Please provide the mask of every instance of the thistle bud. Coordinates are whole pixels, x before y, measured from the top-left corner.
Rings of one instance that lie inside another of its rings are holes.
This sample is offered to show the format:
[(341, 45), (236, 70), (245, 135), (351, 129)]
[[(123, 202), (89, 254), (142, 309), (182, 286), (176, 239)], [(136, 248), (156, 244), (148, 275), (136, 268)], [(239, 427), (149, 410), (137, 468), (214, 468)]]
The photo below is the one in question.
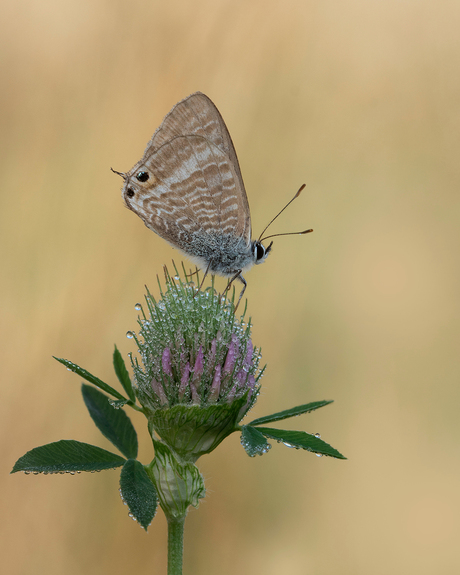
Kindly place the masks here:
[(198, 292), (192, 283), (179, 279), (173, 280), (166, 272), (166, 289), (158, 302), (148, 293), (146, 297), (148, 312), (139, 319), (140, 330), (135, 337), (141, 359), (132, 361), (137, 395), (149, 419), (149, 428), (184, 461), (194, 462), (200, 455), (211, 452), (224, 438), (235, 430), (239, 422), (255, 402), (259, 391), (258, 381), (264, 370), (259, 370), (260, 350), (253, 347), (251, 339), (251, 324), (244, 322), (244, 315), (239, 319), (234, 316), (234, 304), (227, 299), (222, 299), (213, 288)]

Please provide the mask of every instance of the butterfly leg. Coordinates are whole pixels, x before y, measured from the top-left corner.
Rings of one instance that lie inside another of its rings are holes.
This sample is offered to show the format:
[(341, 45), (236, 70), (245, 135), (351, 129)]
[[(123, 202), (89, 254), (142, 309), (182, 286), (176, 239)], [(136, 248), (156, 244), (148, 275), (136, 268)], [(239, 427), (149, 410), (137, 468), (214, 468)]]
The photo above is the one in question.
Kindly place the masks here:
[(235, 307), (235, 313), (237, 309), (245, 291), (247, 286), (247, 282), (241, 274), (242, 270), (238, 270), (235, 274), (229, 281), (222, 295), (223, 298), (231, 286), (231, 285), (235, 279), (239, 279), (243, 284), (243, 287), (238, 299), (237, 305)]
[(196, 270), (192, 272), (191, 271), (188, 275), (187, 273), (185, 274), (187, 278), (189, 278), (196, 274), (198, 274), (199, 270), (200, 272), (201, 270), (200, 268), (196, 268)]
[(241, 271), (240, 274), (236, 277), (243, 283), (243, 287), (240, 293), (239, 298), (237, 304), (235, 308), (235, 313), (240, 303), (244, 293), (247, 287), (247, 283), (243, 276), (241, 275)]

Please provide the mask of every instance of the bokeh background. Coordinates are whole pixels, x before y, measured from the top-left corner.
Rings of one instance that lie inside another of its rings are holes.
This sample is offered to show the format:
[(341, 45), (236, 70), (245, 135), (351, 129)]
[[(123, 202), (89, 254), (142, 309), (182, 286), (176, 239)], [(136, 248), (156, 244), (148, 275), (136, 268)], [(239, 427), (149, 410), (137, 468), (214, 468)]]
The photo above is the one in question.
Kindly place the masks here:
[[(91, 422), (80, 396), (80, 379), (53, 360), (52, 355), (71, 359), (112, 384), (111, 355), (115, 341), (125, 356), (133, 347), (125, 332), (136, 327), (135, 303), (142, 300), (145, 283), (156, 291), (156, 274), (177, 254), (122, 205), (120, 179), (109, 169), (130, 170), (165, 114), (179, 100), (198, 89), (211, 97), (223, 114), (237, 149), (251, 206), (254, 232), (260, 231), (304, 181), (308, 188), (272, 229), (281, 232), (314, 227), (315, 234), (278, 239), (267, 263), (247, 273), (249, 310), (254, 322), (254, 342), (262, 347), (268, 367), (254, 417), (314, 400), (335, 399), (334, 405), (286, 423), (321, 435), (350, 459), (341, 462), (275, 446), (267, 456), (250, 460), (241, 448), (236, 433), (199, 462), (209, 492), (198, 510), (192, 510), (186, 522), (185, 574), (250, 573), (305, 575), (454, 574), (460, 572), (459, 406), (460, 232), (460, 4), (454, 0), (332, 0), (236, 1), (4, 0), (1, 9), (1, 288), (1, 547), (2, 572), (10, 574), (166, 573), (166, 523), (160, 511), (146, 534), (129, 518), (117, 492), (118, 472), (69, 476), (8, 475), (16, 459), (31, 448), (66, 437), (111, 448)], [(133, 417), (140, 433), (142, 461), (149, 462), (152, 452), (142, 418)]]

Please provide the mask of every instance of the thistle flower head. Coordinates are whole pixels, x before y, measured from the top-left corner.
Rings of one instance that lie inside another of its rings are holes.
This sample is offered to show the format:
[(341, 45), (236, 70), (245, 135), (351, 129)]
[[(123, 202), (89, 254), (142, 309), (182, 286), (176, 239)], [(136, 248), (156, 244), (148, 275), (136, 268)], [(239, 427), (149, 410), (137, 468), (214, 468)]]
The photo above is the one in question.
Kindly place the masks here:
[[(259, 389), (258, 381), (264, 371), (259, 369), (260, 349), (254, 348), (251, 338), (251, 323), (244, 321), (244, 314), (239, 318), (235, 318), (233, 302), (218, 295), (213, 287), (198, 292), (193, 282), (176, 275), (173, 279), (165, 269), (166, 289), (157, 302), (148, 291), (146, 297), (147, 313), (142, 309), (139, 321), (140, 330), (134, 336), (141, 360), (131, 358), (138, 398), (149, 418), (151, 426), (164, 440), (175, 420), (183, 433), (185, 420), (198, 419), (201, 431), (204, 424), (206, 429), (218, 420), (228, 418), (231, 410), (231, 432), (255, 402)], [(217, 422), (217, 431), (222, 432), (222, 423)]]

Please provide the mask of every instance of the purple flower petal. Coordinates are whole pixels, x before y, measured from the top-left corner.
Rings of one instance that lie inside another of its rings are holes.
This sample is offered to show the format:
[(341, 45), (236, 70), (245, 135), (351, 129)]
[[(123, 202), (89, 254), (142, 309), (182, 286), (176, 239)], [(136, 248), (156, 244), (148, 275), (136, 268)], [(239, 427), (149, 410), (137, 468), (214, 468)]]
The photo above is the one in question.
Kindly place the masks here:
[(224, 366), (223, 371), (226, 374), (232, 373), (233, 369), (235, 365), (238, 352), (238, 339), (233, 334), (229, 346), (228, 351)]
[(162, 364), (163, 372), (170, 376), (172, 376), (171, 361), (171, 353), (169, 348), (165, 348), (162, 355)]
[(253, 345), (251, 340), (249, 339), (247, 343), (246, 350), (246, 355), (244, 360), (243, 363), (244, 368), (247, 370), (249, 369), (252, 363), (253, 351)]
[(217, 402), (220, 393), (221, 375), (221, 366), (217, 365), (215, 369), (215, 372), (213, 380), (211, 387), (211, 391), (208, 400), (209, 402), (213, 403)]
[(189, 387), (190, 387), (192, 403), (193, 404), (199, 405), (201, 403), (201, 399), (199, 395), (196, 387), (193, 382), (190, 382)]
[(229, 403), (234, 399), (237, 389), (238, 385), (236, 382), (228, 394), (226, 398), (226, 402)]
[(190, 367), (189, 362), (187, 362), (184, 368), (183, 374), (182, 375), (179, 389), (178, 394), (180, 400), (182, 400), (184, 396), (188, 386), (189, 377), (190, 373)]
[(214, 370), (216, 353), (217, 342), (215, 338), (214, 338), (211, 343), (211, 348), (207, 356), (206, 367), (206, 371), (208, 375), (211, 375), (212, 371)]
[(193, 371), (193, 376), (192, 380), (197, 391), (200, 387), (200, 380), (203, 373), (204, 367), (204, 356), (201, 344), (197, 354)]
[(236, 379), (238, 383), (238, 387), (241, 389), (245, 387), (246, 379), (247, 381), (248, 376), (247, 372), (244, 370), (240, 370), (236, 375)]
[(195, 376), (201, 376), (203, 372), (203, 359), (204, 359), (202, 346), (200, 344), (200, 347), (196, 357), (196, 359), (194, 367), (194, 372)]
[(153, 378), (151, 382), (151, 385), (154, 392), (162, 405), (168, 405), (169, 403), (163, 387), (161, 383), (158, 382)]

